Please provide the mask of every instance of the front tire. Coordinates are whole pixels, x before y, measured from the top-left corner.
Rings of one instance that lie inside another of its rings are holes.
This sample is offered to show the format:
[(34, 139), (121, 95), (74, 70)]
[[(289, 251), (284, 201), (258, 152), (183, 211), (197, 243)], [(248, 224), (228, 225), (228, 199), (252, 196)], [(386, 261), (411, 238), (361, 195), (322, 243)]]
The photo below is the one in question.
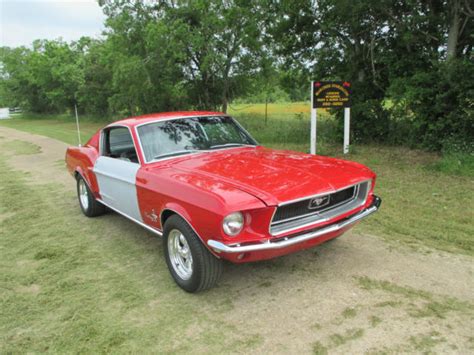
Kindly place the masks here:
[(193, 230), (184, 219), (177, 215), (173, 215), (165, 222), (163, 237), (163, 247), (166, 261), (170, 272), (175, 282), (184, 290), (191, 293), (198, 292), (211, 288), (217, 283), (222, 273), (222, 261), (210, 253)]
[(77, 193), (80, 206), (83, 213), (88, 217), (95, 217), (101, 215), (105, 212), (105, 206), (98, 202), (94, 197), (83, 177), (79, 175), (77, 179)]

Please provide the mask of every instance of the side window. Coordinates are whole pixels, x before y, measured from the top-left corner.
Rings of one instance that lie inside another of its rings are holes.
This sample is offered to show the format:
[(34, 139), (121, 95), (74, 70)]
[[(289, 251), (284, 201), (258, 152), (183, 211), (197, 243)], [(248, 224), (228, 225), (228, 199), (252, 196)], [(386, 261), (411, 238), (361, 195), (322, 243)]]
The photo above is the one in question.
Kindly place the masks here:
[(104, 132), (104, 148), (103, 155), (108, 157), (120, 159), (136, 163), (138, 163), (138, 159), (136, 151), (134, 145), (133, 140), (128, 129), (124, 127), (114, 127), (109, 129)]

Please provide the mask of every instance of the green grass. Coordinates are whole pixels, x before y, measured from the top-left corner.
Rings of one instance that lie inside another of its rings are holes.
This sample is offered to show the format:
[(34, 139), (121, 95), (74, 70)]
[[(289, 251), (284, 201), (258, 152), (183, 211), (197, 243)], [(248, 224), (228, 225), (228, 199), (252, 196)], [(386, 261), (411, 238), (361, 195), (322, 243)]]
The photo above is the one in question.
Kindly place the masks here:
[(40, 152), (40, 147), (30, 143), (18, 140), (3, 142), (2, 147), (6, 150), (14, 154), (15, 155), (26, 155), (35, 154)]
[(373, 327), (375, 327), (381, 323), (382, 323), (382, 319), (380, 317), (376, 316), (370, 316), (369, 321), (370, 321), (370, 325)]
[[(280, 118), (284, 119), (292, 116), (301, 114), (306, 115), (309, 117), (310, 113), (310, 102), (289, 102), (285, 103), (269, 103), (267, 109), (269, 119)], [(264, 116), (265, 112), (265, 103), (255, 103), (253, 104), (233, 104), (229, 106), (228, 112), (232, 115), (237, 116), (243, 113), (246, 114), (255, 115), (259, 116), (260, 115)]]
[(326, 355), (328, 354), (328, 350), (327, 347), (323, 346), (320, 341), (313, 343), (312, 353), (315, 355)]
[[(55, 353), (128, 352), (229, 352), (248, 352), (263, 343), (263, 335), (246, 329), (224, 315), (234, 307), (235, 290), (231, 295), (227, 287), (220, 287), (198, 295), (188, 295), (175, 286), (169, 275), (162, 254), (160, 241), (120, 216), (110, 213), (98, 219), (86, 219), (80, 213), (75, 196), (54, 185), (28, 182), (28, 175), (14, 170), (8, 163), (6, 156), (38, 153), (40, 147), (20, 141), (7, 141), (0, 138), (0, 353), (51, 352)], [(381, 211), (357, 226), (354, 233), (370, 233), (397, 245), (401, 244), (428, 251), (432, 248), (457, 253), (474, 255), (473, 237), (474, 233), (472, 201), (473, 180), (468, 176), (457, 176), (432, 167), (441, 160), (437, 155), (403, 148), (360, 145), (344, 158), (364, 163), (378, 173), (376, 192), (384, 200)], [(411, 318), (443, 319), (450, 313), (461, 314), (474, 312), (471, 304), (381, 280), (358, 278), (355, 283), (365, 290), (383, 294), (377, 307), (405, 308)], [(309, 119), (292, 111), (281, 113), (281, 107), (271, 114), (266, 126), (260, 113), (238, 113), (239, 120), (265, 146), (303, 151), (308, 151)], [(54, 138), (72, 144), (77, 144), (75, 125), (73, 117), (24, 117), (0, 121), (1, 125)], [(341, 346), (364, 336), (364, 329), (353, 327), (330, 335), (326, 344), (315, 342), (312, 349), (315, 354), (326, 354), (330, 348)], [(436, 334), (415, 334), (410, 340), (410, 349), (430, 350), (438, 340)], [(83, 139), (90, 136), (105, 124), (86, 119), (81, 122)], [(341, 148), (322, 138), (319, 152), (340, 157)], [(363, 315), (359, 308), (347, 308), (340, 314), (346, 323)], [(330, 134), (333, 126), (330, 117), (321, 115), (321, 131)], [(257, 285), (262, 293), (275, 283), (263, 278)], [(375, 315), (367, 319), (373, 328), (383, 321)], [(277, 268), (284, 265), (277, 260), (267, 266)], [(315, 323), (314, 328), (317, 332), (322, 326)]]
[(236, 331), (234, 323), (222, 317), (230, 306), (226, 289), (215, 289), (201, 295), (192, 295), (182, 292), (170, 278), (162, 253), (160, 239), (148, 234), (141, 228), (112, 213), (86, 222), (78, 209), (75, 195), (63, 192), (61, 186), (44, 183), (29, 184), (27, 174), (13, 170), (4, 155), (34, 154), (38, 147), (17, 142), (0, 145), (0, 293), (0, 354), (45, 352), (60, 353), (147, 352), (210, 352), (221, 353), (231, 349), (242, 352), (259, 344), (263, 338), (256, 332)]
[(343, 345), (348, 342), (351, 341), (355, 340), (362, 337), (364, 334), (364, 330), (359, 328), (354, 328), (356, 329), (350, 329), (343, 333), (344, 334), (337, 333), (330, 336), (330, 339), (334, 347), (337, 347)]
[[(0, 120), (0, 125), (3, 126), (16, 129), (30, 133), (41, 135), (59, 140), (71, 144), (78, 145), (78, 139), (75, 120), (74, 117), (66, 115), (56, 116), (46, 116), (30, 115), (26, 114), (12, 119), (4, 120)], [(99, 129), (107, 123), (101, 122), (96, 122), (88, 120), (81, 120), (80, 126), (81, 128), (81, 139), (83, 144)]]
[(440, 343), (446, 342), (446, 338), (443, 338), (439, 332), (434, 331), (427, 334), (419, 334), (415, 336), (410, 337), (410, 342), (413, 346), (414, 350), (419, 351), (425, 353), (429, 353), (431, 349)]
[(460, 252), (474, 256), (474, 223), (474, 205), (472, 194), (474, 187), (474, 181), (467, 177), (456, 176), (432, 171), (426, 167), (439, 159), (436, 155), (409, 149), (393, 147), (360, 146), (355, 153), (350, 155), (349, 159), (358, 161), (368, 166), (378, 174), (375, 192), (383, 198), (382, 208), (375, 218), (368, 218), (361, 226), (361, 231), (384, 237), (389, 242), (395, 244), (403, 243), (417, 249), (421, 246), (425, 246), (451, 252)]
[(353, 307), (348, 307), (344, 309), (342, 313), (343, 318), (347, 319), (352, 318), (354, 318), (357, 314), (357, 310)]
[[(365, 276), (356, 278), (356, 282), (362, 289), (374, 291), (382, 291), (396, 297), (396, 301), (391, 301), (394, 307), (404, 307), (408, 305), (407, 309), (410, 316), (414, 318), (425, 318), (429, 317), (445, 319), (448, 313), (453, 312), (457, 312), (463, 314), (474, 314), (474, 305), (451, 297), (441, 296), (435, 295), (426, 291), (416, 289), (409, 287), (401, 286), (391, 282), (383, 280), (375, 280)], [(403, 302), (404, 298), (407, 302)]]
[(470, 177), (474, 177), (474, 153), (465, 153), (457, 152), (455, 153), (447, 153), (442, 156), (439, 160), (435, 162), (428, 167), (432, 170), (455, 175)]

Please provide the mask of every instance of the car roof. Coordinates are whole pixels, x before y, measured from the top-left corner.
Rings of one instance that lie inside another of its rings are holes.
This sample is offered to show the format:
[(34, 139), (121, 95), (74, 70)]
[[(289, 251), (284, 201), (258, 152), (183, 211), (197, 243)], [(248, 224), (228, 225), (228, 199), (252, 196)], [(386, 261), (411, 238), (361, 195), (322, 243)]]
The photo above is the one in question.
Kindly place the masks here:
[(154, 113), (138, 116), (128, 118), (116, 121), (107, 126), (122, 125), (133, 127), (140, 124), (142, 124), (157, 121), (170, 119), (187, 117), (204, 116), (222, 116), (227, 114), (221, 112), (207, 111), (177, 111), (173, 112)]

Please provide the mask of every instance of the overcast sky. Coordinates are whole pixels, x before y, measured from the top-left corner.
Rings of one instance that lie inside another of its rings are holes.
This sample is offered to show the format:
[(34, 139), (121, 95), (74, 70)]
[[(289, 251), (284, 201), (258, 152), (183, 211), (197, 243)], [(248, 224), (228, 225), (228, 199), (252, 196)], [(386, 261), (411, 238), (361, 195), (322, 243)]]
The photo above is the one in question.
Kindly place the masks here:
[(0, 46), (8, 46), (12, 47), (24, 45), (29, 47), (34, 39), (56, 39), (60, 37), (66, 41), (77, 40), (82, 36), (99, 37), (104, 27), (103, 23), (105, 19), (101, 9), (95, 0), (0, 0)]

